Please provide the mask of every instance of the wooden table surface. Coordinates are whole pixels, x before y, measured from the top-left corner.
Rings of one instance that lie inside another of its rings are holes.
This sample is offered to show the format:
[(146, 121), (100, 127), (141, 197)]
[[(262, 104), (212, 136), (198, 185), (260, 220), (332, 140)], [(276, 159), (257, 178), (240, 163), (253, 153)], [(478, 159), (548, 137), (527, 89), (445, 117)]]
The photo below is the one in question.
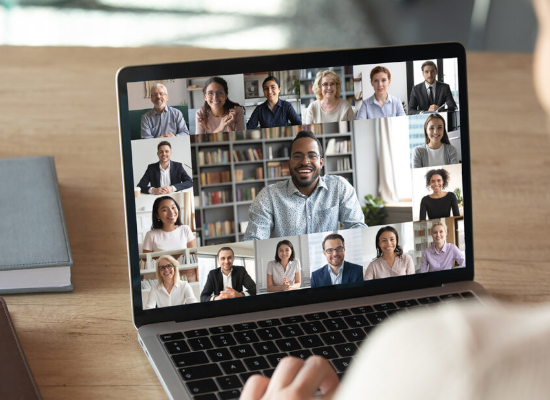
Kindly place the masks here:
[[(0, 47), (0, 157), (54, 155), (74, 262), (73, 273), (74, 293), (5, 296), (19, 337), (40, 390), (45, 399), (143, 399), (164, 398), (165, 394), (136, 339), (136, 331), (132, 324), (125, 239), (114, 73), (123, 65), (267, 54), (259, 51), (238, 52), (180, 48), (137, 48), (133, 49)], [(533, 302), (550, 301), (550, 161), (550, 141), (546, 131), (546, 119), (533, 93), (531, 55), (472, 53), (468, 55), (473, 181), (476, 277), (496, 298), (514, 302)]]

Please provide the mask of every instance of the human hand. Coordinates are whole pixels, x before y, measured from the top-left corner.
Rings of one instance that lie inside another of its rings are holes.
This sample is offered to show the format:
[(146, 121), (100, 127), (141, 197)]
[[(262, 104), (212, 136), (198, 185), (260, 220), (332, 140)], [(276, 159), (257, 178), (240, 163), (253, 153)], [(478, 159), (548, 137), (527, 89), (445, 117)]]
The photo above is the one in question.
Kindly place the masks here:
[(244, 296), (242, 295), (244, 294), (240, 293), (232, 288), (228, 287), (226, 287), (226, 289), (221, 291), (220, 294), (215, 300), (228, 299), (240, 297)]
[(163, 188), (152, 188), (151, 193), (155, 195), (158, 195), (163, 194), (162, 189)]
[(440, 107), (435, 104), (433, 104), (429, 107), (428, 111), (438, 111), (436, 110)]
[[(254, 400), (259, 399), (268, 400), (289, 399), (287, 400), (310, 399), (331, 399), (339, 384), (338, 377), (327, 360), (319, 356), (311, 356), (304, 362), (301, 358), (287, 357), (282, 360), (277, 367), (271, 379), (260, 375), (253, 375), (247, 380), (240, 398), (242, 400)], [(317, 390), (321, 390), (322, 396), (316, 397)]]
[(166, 186), (159, 189), (163, 190), (163, 194), (166, 194), (173, 193), (174, 189), (173, 190), (173, 186)]
[(282, 282), (283, 290), (289, 290), (291, 285), (289, 281), (285, 278), (284, 278)]
[(165, 134), (160, 137), (175, 137), (175, 135), (174, 134), (170, 132), (166, 132)]

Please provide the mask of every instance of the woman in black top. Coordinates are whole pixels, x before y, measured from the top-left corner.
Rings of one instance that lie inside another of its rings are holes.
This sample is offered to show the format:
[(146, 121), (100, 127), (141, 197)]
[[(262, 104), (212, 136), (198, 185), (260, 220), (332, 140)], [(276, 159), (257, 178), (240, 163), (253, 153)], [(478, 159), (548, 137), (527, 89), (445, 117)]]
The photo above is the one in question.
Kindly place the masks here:
[(444, 169), (435, 169), (429, 171), (426, 175), (426, 188), (431, 188), (433, 193), (422, 198), (420, 209), (420, 220), (425, 220), (427, 212), (428, 219), (432, 219), (450, 217), (451, 210), (452, 208), (453, 216), (460, 216), (457, 199), (453, 192), (442, 191), (447, 188), (450, 178), (449, 172)]

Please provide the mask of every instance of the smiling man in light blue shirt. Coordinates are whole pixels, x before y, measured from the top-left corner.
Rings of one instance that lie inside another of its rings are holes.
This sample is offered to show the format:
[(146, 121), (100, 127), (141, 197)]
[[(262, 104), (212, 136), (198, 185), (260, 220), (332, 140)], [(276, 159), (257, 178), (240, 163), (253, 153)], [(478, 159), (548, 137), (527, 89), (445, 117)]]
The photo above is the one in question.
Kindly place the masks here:
[(332, 231), (339, 229), (339, 222), (346, 229), (366, 227), (362, 210), (354, 188), (345, 178), (335, 175), (319, 176), (324, 163), (321, 145), (313, 133), (308, 131), (300, 131), (294, 139), (290, 147), (290, 169), (291, 179), (273, 184), (268, 186), (261, 191), (249, 208), (249, 223), (243, 240), (258, 240), (286, 236)]

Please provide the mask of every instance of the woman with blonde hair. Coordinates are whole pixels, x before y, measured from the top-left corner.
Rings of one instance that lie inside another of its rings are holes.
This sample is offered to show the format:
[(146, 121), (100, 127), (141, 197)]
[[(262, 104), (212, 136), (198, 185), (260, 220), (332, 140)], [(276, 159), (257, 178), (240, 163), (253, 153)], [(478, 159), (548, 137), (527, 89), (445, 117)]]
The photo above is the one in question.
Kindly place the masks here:
[(331, 70), (324, 70), (318, 72), (313, 85), (313, 90), (316, 96), (317, 100), (311, 103), (306, 110), (305, 120), (305, 124), (312, 124), (330, 122), (348, 121), (355, 120), (355, 115), (350, 103), (346, 100), (341, 98), (341, 80), (339, 76)]
[(156, 262), (156, 266), (155, 271), (158, 284), (152, 287), (149, 296), (145, 309), (165, 307), (177, 305), (190, 304), (198, 302), (189, 283), (181, 280), (178, 269), (179, 263), (176, 259), (169, 255), (162, 255)]

